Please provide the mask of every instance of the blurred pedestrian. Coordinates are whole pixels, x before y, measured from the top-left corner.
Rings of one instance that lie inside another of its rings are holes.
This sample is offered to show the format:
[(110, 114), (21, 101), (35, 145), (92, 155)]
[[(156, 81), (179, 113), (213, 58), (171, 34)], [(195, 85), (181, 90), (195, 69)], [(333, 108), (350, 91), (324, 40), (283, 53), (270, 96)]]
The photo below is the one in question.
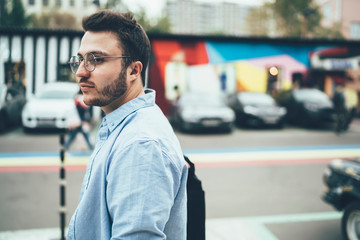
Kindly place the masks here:
[(89, 106), (86, 105), (83, 100), (83, 96), (81, 91), (80, 89), (78, 94), (75, 98), (75, 105), (78, 115), (79, 116), (73, 116), (74, 118), (78, 118), (78, 120), (75, 119), (74, 121), (70, 123), (68, 127), (69, 135), (67, 140), (65, 143), (65, 149), (69, 149), (70, 146), (76, 137), (78, 133), (82, 133), (85, 139), (90, 150), (94, 149), (93, 148), (93, 144), (91, 143), (90, 134), (90, 117)]
[(344, 88), (343, 84), (338, 84), (335, 89), (335, 90), (333, 98), (333, 102), (335, 110), (335, 132), (338, 134), (347, 130), (349, 122), (348, 119), (348, 111), (346, 105), (345, 97), (344, 92)]
[(101, 107), (105, 115), (99, 129), (94, 152), (90, 158), (83, 183), (78, 206), (69, 224), (67, 240), (78, 239), (159, 239), (186, 240), (186, 201), (186, 184), (188, 168), (185, 162), (180, 145), (169, 122), (155, 102), (155, 90), (145, 89), (145, 76), (150, 54), (150, 42), (144, 30), (129, 13), (119, 13), (108, 10), (103, 10), (83, 19), (84, 33), (77, 56), (70, 58), (70, 65), (78, 80), (84, 96), (84, 102), (88, 105)]

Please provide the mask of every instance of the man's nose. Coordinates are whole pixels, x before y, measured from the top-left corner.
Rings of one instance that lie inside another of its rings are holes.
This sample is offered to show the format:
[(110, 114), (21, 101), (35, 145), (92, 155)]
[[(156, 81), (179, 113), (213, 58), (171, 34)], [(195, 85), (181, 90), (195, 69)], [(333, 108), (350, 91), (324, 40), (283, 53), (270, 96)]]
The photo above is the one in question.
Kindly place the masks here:
[(83, 60), (80, 64), (78, 70), (77, 68), (76, 76), (79, 78), (85, 77), (89, 77), (90, 73), (85, 67), (85, 63)]

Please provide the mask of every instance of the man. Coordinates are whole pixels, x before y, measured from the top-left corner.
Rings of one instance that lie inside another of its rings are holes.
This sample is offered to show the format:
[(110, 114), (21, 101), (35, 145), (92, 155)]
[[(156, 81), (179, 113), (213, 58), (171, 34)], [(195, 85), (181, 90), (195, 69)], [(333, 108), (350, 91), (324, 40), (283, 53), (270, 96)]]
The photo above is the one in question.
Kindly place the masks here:
[(100, 126), (94, 151), (90, 158), (84, 178), (78, 206), (70, 222), (67, 239), (85, 240), (126, 239), (159, 239), (182, 240), (186, 239), (186, 189), (187, 169), (179, 143), (168, 121), (155, 103), (155, 91), (144, 89), (145, 71), (148, 64), (150, 52), (150, 43), (143, 29), (130, 14), (120, 14), (106, 9), (83, 19), (84, 34), (77, 57), (71, 57), (70, 64), (73, 72), (75, 72), (84, 96), (84, 101), (87, 105), (100, 106), (106, 115)]

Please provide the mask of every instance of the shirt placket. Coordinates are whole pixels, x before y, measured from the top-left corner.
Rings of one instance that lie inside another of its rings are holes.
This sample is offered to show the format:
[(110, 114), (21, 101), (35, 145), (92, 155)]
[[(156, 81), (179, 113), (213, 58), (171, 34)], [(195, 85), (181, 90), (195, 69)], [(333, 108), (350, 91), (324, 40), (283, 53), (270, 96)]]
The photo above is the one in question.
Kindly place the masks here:
[(89, 184), (92, 170), (93, 165), (97, 155), (100, 150), (102, 146), (108, 138), (109, 134), (108, 124), (107, 123), (106, 118), (104, 118), (102, 123), (99, 128), (98, 135), (94, 151), (94, 153), (93, 153), (89, 163), (90, 165), (88, 168), (87, 180), (85, 189), (87, 189)]

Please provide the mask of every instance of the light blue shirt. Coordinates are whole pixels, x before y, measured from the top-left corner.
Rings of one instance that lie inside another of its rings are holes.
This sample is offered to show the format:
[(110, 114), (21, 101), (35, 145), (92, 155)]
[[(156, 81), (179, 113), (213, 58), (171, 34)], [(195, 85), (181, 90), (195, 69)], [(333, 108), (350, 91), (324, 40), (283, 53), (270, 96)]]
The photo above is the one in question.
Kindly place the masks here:
[(182, 150), (170, 124), (160, 109), (155, 103), (155, 92), (147, 89), (145, 94), (128, 102), (104, 117), (98, 133), (95, 149), (90, 158), (83, 182), (78, 206), (70, 221), (67, 238), (69, 240), (102, 240), (113, 239), (150, 240), (155, 239), (186, 240), (187, 207), (186, 184), (188, 168), (183, 157)]

